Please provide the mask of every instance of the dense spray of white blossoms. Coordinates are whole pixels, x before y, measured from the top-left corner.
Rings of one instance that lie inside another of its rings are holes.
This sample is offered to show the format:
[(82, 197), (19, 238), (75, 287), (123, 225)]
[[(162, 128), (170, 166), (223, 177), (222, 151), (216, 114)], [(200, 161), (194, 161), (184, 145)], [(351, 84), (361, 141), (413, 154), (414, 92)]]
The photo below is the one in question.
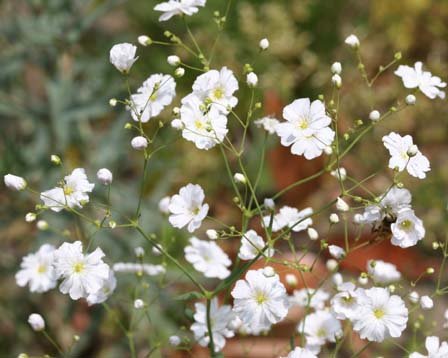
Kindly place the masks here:
[(204, 111), (204, 107), (198, 97), (194, 96), (190, 96), (183, 104), (180, 110), (181, 121), (183, 125), (182, 135), (185, 139), (195, 143), (197, 148), (207, 150), (213, 147), (217, 144), (222, 143), (228, 131), (227, 126), (227, 117), (220, 112), (216, 106), (212, 106), (208, 111)]
[(176, 93), (176, 84), (172, 76), (161, 74), (154, 74), (144, 81), (141, 87), (137, 89), (137, 93), (131, 95), (129, 109), (131, 113), (132, 117), (135, 121), (147, 122), (152, 118), (160, 114), (163, 109), (171, 103)]
[(311, 103), (309, 98), (302, 98), (294, 101), (283, 109), (283, 117), (288, 122), (283, 122), (277, 125), (277, 133), (281, 140), (281, 144), (285, 146), (291, 146), (291, 154), (304, 155), (306, 159), (311, 160), (321, 155), (325, 148), (331, 145), (335, 136), (335, 132), (330, 128), (331, 118), (326, 115), (325, 106), (320, 100), (316, 100)]
[(387, 284), (400, 280), (402, 274), (397, 270), (396, 266), (390, 263), (379, 260), (369, 260), (367, 263), (367, 270), (369, 274), (376, 283)]
[(258, 270), (250, 270), (246, 273), (245, 280), (238, 280), (231, 294), (234, 299), (234, 311), (241, 320), (250, 330), (256, 334), (270, 328), (272, 324), (278, 323), (286, 317), (289, 307), (288, 298), (285, 287), (281, 283), (277, 274), (270, 277), (266, 277), (262, 268)]
[(190, 263), (191, 263), (196, 270), (203, 273), (205, 277), (224, 279), (230, 275), (230, 271), (228, 269), (232, 262), (227, 255), (215, 242), (211, 242), (200, 240), (195, 237), (189, 239), (190, 245), (186, 246), (184, 250), (185, 252), (185, 259)]
[(89, 197), (88, 193), (93, 191), (94, 185), (95, 184), (89, 183), (88, 179), (83, 168), (78, 168), (73, 170), (71, 174), (64, 177), (63, 185), (41, 193), (40, 197), (44, 204), (52, 210), (58, 212), (62, 210), (66, 207), (73, 208), (77, 207), (82, 208), (85, 204), (89, 202)]
[(97, 294), (103, 287), (105, 282), (109, 280), (110, 270), (109, 266), (102, 260), (105, 255), (102, 250), (98, 248), (90, 254), (84, 255), (82, 244), (79, 240), (73, 243), (64, 243), (54, 252), (54, 267), (57, 275), (61, 277), (63, 280), (59, 288), (62, 293), (67, 294), (74, 300), (81, 298), (86, 298), (92, 294)]
[[(235, 318), (235, 316), (230, 305), (224, 305), (219, 307), (217, 298), (213, 298), (210, 303), (210, 316), (212, 331), (214, 346), (216, 352), (221, 351), (224, 347), (226, 343), (226, 338), (230, 338), (234, 336), (234, 332), (232, 328), (232, 323)], [(208, 346), (210, 341), (208, 328), (207, 324), (206, 305), (202, 303), (195, 303), (195, 312), (194, 317), (195, 321), (190, 328), (199, 344), (204, 347)]]
[[(287, 206), (283, 206), (279, 211), (272, 219), (272, 231), (275, 232), (279, 231), (286, 227), (291, 228), (291, 230), (295, 232), (299, 232), (305, 230), (314, 223), (311, 217), (313, 213), (313, 208), (306, 208), (300, 211), (298, 209)], [(263, 216), (263, 220), (265, 227), (269, 227), (271, 220), (271, 215)]]
[(200, 185), (195, 185), (190, 183), (179, 190), (179, 193), (171, 197), (168, 209), (171, 215), (169, 217), (169, 221), (173, 227), (180, 228), (187, 226), (188, 232), (193, 232), (201, 226), (203, 220), (207, 215), (209, 208), (208, 204), (203, 204), (205, 197), (204, 192)]
[(413, 138), (409, 135), (403, 137), (393, 131), (388, 135), (382, 138), (384, 145), (388, 150), (391, 156), (389, 163), (389, 167), (392, 169), (398, 169), (401, 173), (405, 168), (409, 174), (420, 179), (424, 179), (426, 176), (426, 172), (430, 171), (430, 165), (429, 161), (418, 149), (413, 143)]
[(129, 43), (120, 43), (122, 44), (117, 44), (112, 47), (110, 51), (110, 61), (120, 72), (124, 73), (128, 73), (134, 63), (139, 57), (135, 57), (137, 48), (136, 46)]
[(167, 21), (172, 17), (178, 15), (184, 15), (191, 16), (199, 11), (198, 7), (202, 7), (206, 5), (206, 0), (168, 0), (167, 2), (163, 2), (155, 6), (153, 10), (158, 11), (164, 13), (159, 17), (159, 21)]
[(424, 355), (416, 352), (410, 354), (409, 358), (443, 358), (448, 357), (448, 343), (444, 341), (441, 343), (439, 337), (434, 336), (430, 336), (426, 338), (425, 344), (425, 348), (427, 349), (428, 354)]
[(260, 257), (264, 256), (269, 257), (273, 256), (274, 253), (273, 249), (269, 248), (264, 251), (262, 251), (266, 245), (262, 237), (258, 235), (255, 230), (248, 230), (244, 235), (241, 240), (241, 246), (239, 250), (238, 257), (242, 260), (251, 260), (255, 258), (259, 254), (264, 253)]
[(36, 253), (29, 254), (23, 258), (20, 266), (21, 270), (17, 272), (15, 277), (17, 284), (22, 287), (29, 285), (30, 292), (36, 292), (40, 293), (45, 292), (55, 287), (57, 283), (57, 276), (53, 267), (53, 263), (55, 247), (49, 244), (43, 244)]
[(368, 289), (359, 291), (358, 301), (360, 306), (353, 320), (353, 329), (359, 333), (361, 338), (376, 342), (381, 342), (390, 337), (396, 338), (401, 336), (402, 332), (405, 330), (408, 318), (408, 311), (402, 299), (397, 295), (390, 295), (390, 293), (386, 288), (375, 287)]
[(422, 62), (416, 62), (414, 67), (404, 65), (400, 65), (395, 72), (396, 75), (402, 78), (404, 86), (411, 89), (413, 88), (417, 88), (430, 99), (434, 99), (438, 97), (444, 100), (445, 96), (445, 92), (439, 88), (444, 88), (448, 85), (438, 77), (433, 75), (427, 71), (423, 71), (423, 66)]

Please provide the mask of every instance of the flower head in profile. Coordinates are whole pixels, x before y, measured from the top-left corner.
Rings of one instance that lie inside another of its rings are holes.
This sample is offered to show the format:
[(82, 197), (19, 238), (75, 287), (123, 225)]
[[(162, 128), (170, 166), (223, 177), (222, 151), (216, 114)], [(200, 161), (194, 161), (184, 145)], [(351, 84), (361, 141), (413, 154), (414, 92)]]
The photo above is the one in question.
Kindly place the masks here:
[(424, 355), (416, 352), (410, 354), (409, 358), (443, 358), (448, 357), (448, 343), (444, 341), (440, 343), (440, 339), (435, 336), (430, 336), (426, 338), (425, 344), (428, 354)]
[(286, 317), (289, 307), (288, 298), (285, 287), (281, 283), (277, 274), (267, 277), (263, 274), (263, 269), (251, 270), (247, 272), (244, 280), (238, 280), (231, 294), (234, 299), (234, 311), (241, 320), (251, 331), (256, 333), (270, 328), (272, 324), (278, 323)]
[(159, 21), (166, 21), (177, 15), (184, 15), (191, 16), (199, 11), (198, 7), (202, 7), (206, 5), (206, 0), (169, 0), (159, 4), (154, 7), (154, 10), (157, 11), (162, 12), (162, 14), (159, 18)]
[(130, 99), (132, 103), (128, 106), (128, 110), (130, 111), (134, 121), (140, 121), (144, 123), (148, 122), (152, 118), (160, 114), (163, 109), (170, 104), (175, 96), (176, 84), (172, 76), (161, 74), (154, 74), (145, 80), (140, 88), (138, 88), (137, 93), (131, 95)]
[(110, 51), (110, 61), (120, 72), (124, 73), (128, 73), (134, 63), (139, 57), (135, 57), (137, 48), (136, 46), (129, 43), (120, 43), (122, 44), (117, 44), (112, 47)]
[(356, 317), (353, 318), (353, 329), (359, 333), (361, 338), (376, 342), (381, 342), (390, 337), (396, 338), (400, 337), (406, 326), (408, 318), (408, 310), (405, 306), (403, 301), (398, 295), (391, 295), (387, 289), (378, 287), (374, 287), (369, 289), (360, 291), (359, 300), (360, 307), (357, 312)]
[(93, 293), (90, 293), (86, 298), (89, 305), (97, 304), (105, 302), (114, 291), (116, 287), (117, 283), (117, 281), (113, 270), (109, 270), (109, 276), (105, 281), (104, 279), (103, 284), (101, 288), (97, 291)]
[[(232, 328), (232, 322), (235, 318), (235, 316), (230, 305), (224, 305), (219, 308), (217, 299), (216, 297), (211, 300), (210, 307), (210, 315), (211, 327), (215, 351), (218, 352), (222, 350), (226, 343), (226, 338), (230, 338), (234, 336), (234, 332)], [(202, 303), (195, 303), (195, 312), (194, 317), (195, 321), (190, 328), (199, 344), (204, 347), (207, 347), (210, 341), (208, 333), (207, 318), (206, 305)]]
[(402, 274), (398, 271), (396, 266), (390, 263), (379, 260), (369, 260), (367, 263), (367, 270), (373, 280), (377, 283), (384, 284), (388, 284), (400, 280)]
[(4, 177), (4, 182), (6, 186), (7, 187), (12, 190), (19, 191), (20, 191), (25, 189), (27, 185), (26, 180), (21, 177), (14, 175), (10, 174), (6, 174)]
[(95, 184), (89, 183), (88, 179), (83, 168), (78, 168), (73, 170), (71, 174), (65, 177), (61, 186), (42, 192), (40, 198), (48, 208), (56, 212), (63, 210), (66, 206), (70, 208), (78, 207), (82, 208), (85, 204), (89, 202), (89, 197), (88, 193), (93, 191), (94, 185)]
[(426, 172), (430, 171), (430, 165), (429, 161), (417, 148), (413, 143), (413, 138), (409, 135), (403, 137), (393, 131), (390, 134), (382, 138), (384, 145), (388, 150), (391, 156), (389, 163), (389, 168), (393, 169), (397, 168), (400, 172), (406, 169), (410, 175), (423, 180), (426, 176)]
[(254, 121), (255, 125), (259, 128), (263, 128), (268, 134), (275, 134), (277, 125), (280, 123), (277, 119), (271, 116), (266, 116), (264, 117)]
[(59, 288), (62, 293), (67, 294), (67, 292), (74, 301), (80, 298), (86, 298), (91, 294), (95, 294), (103, 288), (105, 281), (109, 280), (110, 270), (108, 265), (103, 262), (104, 252), (99, 248), (89, 254), (84, 255), (82, 244), (79, 240), (73, 243), (64, 243), (54, 252), (54, 266), (57, 275), (64, 279)]
[[(313, 209), (309, 207), (299, 211), (298, 209), (291, 207), (287, 206), (283, 206), (276, 215), (274, 215), (272, 222), (272, 231), (276, 232), (286, 227), (292, 228), (290, 229), (295, 232), (299, 232), (305, 230), (314, 223), (311, 217), (313, 213)], [(270, 215), (263, 217), (264, 224), (267, 228), (269, 226), (271, 219)]]
[[(263, 248), (265, 247), (265, 243), (262, 237), (258, 235), (255, 230), (248, 230), (244, 235), (241, 240), (241, 246), (239, 251), (238, 256), (241, 260), (251, 260), (255, 258), (258, 254), (262, 252)], [(263, 256), (272, 257), (274, 253), (273, 250), (268, 248), (264, 251)]]
[(434, 99), (438, 97), (444, 100), (445, 96), (445, 92), (440, 89), (445, 88), (447, 84), (438, 77), (433, 75), (428, 71), (423, 71), (423, 66), (422, 62), (416, 62), (414, 67), (404, 65), (400, 65), (396, 71), (395, 70), (395, 75), (402, 78), (403, 83), (406, 88), (417, 88), (429, 98)]
[(403, 248), (411, 247), (417, 244), (417, 242), (423, 239), (425, 235), (425, 229), (422, 220), (418, 218), (415, 214), (413, 210), (409, 209), (402, 209), (398, 214), (396, 222), (392, 223), (391, 226), (392, 236), (391, 243), (396, 246)]
[(188, 100), (183, 103), (180, 110), (181, 119), (183, 126), (182, 135), (185, 139), (195, 143), (197, 148), (207, 150), (213, 147), (217, 144), (222, 143), (228, 131), (227, 126), (227, 117), (218, 111), (216, 107), (212, 106), (208, 111), (204, 111), (201, 101), (195, 96), (188, 96)]
[(189, 232), (193, 232), (201, 226), (203, 220), (207, 215), (209, 208), (208, 204), (203, 204), (205, 196), (203, 189), (199, 185), (195, 185), (190, 183), (179, 190), (179, 194), (172, 195), (168, 208), (171, 214), (168, 219), (172, 226), (178, 228), (182, 228), (186, 226)]
[(203, 273), (205, 277), (224, 279), (230, 275), (228, 268), (231, 264), (231, 261), (227, 255), (215, 242), (211, 242), (200, 240), (195, 237), (193, 237), (189, 240), (191, 244), (185, 247), (185, 259), (190, 263), (191, 263), (196, 270)]
[(330, 128), (331, 118), (326, 115), (325, 106), (320, 100), (316, 100), (311, 103), (309, 98), (302, 98), (294, 101), (283, 109), (283, 117), (287, 120), (277, 125), (277, 133), (281, 140), (282, 146), (291, 146), (291, 153), (297, 155), (304, 155), (306, 159), (310, 160), (321, 155), (325, 148), (331, 145), (335, 136), (335, 132)]
[(21, 268), (15, 276), (16, 282), (18, 286), (23, 287), (28, 284), (31, 292), (36, 292), (40, 293), (45, 292), (55, 287), (57, 282), (57, 276), (53, 267), (53, 256), (55, 249), (55, 247), (49, 244), (43, 244), (36, 253), (29, 254), (22, 259)]

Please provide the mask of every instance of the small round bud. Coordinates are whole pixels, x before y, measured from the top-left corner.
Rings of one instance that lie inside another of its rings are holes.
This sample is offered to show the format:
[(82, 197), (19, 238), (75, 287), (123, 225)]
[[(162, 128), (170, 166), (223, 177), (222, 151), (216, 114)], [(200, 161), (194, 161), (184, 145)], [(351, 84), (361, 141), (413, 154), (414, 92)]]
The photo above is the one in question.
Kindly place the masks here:
[(418, 293), (419, 292), (413, 291), (409, 294), (408, 299), (413, 303), (417, 303), (419, 301), (419, 297), (420, 297)]
[(268, 48), (270, 44), (269, 45), (269, 40), (266, 38), (264, 38), (259, 41), (259, 46), (261, 50), (265, 50), (268, 49)]
[(331, 79), (332, 82), (338, 89), (341, 88), (342, 84), (342, 79), (340, 75), (336, 74), (334, 74)]
[(266, 277), (273, 277), (276, 273), (274, 269), (274, 268), (271, 267), (271, 266), (267, 266), (263, 268), (263, 275)]
[(159, 210), (164, 214), (168, 214), (170, 213), (169, 208), (170, 203), (171, 199), (171, 197), (169, 196), (165, 196), (159, 201), (158, 206)]
[(336, 205), (336, 209), (341, 212), (346, 212), (350, 210), (350, 208), (349, 206), (342, 198), (338, 197), (337, 200)]
[(417, 146), (414, 144), (410, 146), (407, 151), (407, 154), (409, 157), (413, 157), (418, 154), (419, 151)]
[(245, 176), (241, 173), (236, 173), (235, 172), (234, 177), (235, 182), (245, 184), (247, 181)]
[(307, 233), (311, 241), (312, 240), (317, 240), (319, 237), (319, 235), (316, 229), (310, 227), (310, 228), (307, 229)]
[(340, 222), (339, 217), (336, 213), (332, 213), (331, 215), (330, 213), (329, 220), (331, 224), (336, 224)]
[(98, 180), (104, 185), (109, 185), (112, 183), (113, 179), (113, 175), (110, 170), (107, 169), (107, 168), (103, 168), (99, 170), (98, 169), (97, 176)]
[(335, 271), (338, 267), (338, 263), (337, 261), (333, 259), (330, 259), (326, 261), (326, 266), (328, 270), (332, 272)]
[(426, 269), (426, 273), (429, 275), (434, 274), (435, 271), (434, 268), (430, 267)]
[(28, 322), (34, 331), (43, 331), (45, 328), (45, 322), (43, 318), (40, 314), (34, 313), (28, 316)]
[(410, 95), (406, 96), (405, 101), (407, 105), (415, 105), (416, 101), (416, 99), (415, 95), (409, 94)]
[(363, 275), (361, 274), (358, 278), (358, 283), (361, 285), (367, 285), (368, 283), (368, 279), (367, 275)]
[(80, 340), (80, 336), (78, 335), (74, 335), (73, 338), (74, 341), (77, 342)]
[(144, 301), (140, 299), (136, 299), (134, 302), (134, 308), (136, 309), (140, 309), (144, 307), (145, 306)]
[(324, 153), (327, 155), (331, 155), (333, 152), (333, 150), (331, 146), (326, 146), (324, 149)]
[(338, 260), (339, 260), (345, 257), (346, 255), (346, 253), (344, 249), (336, 245), (329, 245), (328, 248), (330, 255), (334, 258)]
[(369, 119), (374, 122), (377, 122), (380, 118), (381, 116), (379, 111), (375, 110), (371, 111), (369, 115)]
[(271, 198), (265, 198), (264, 201), (264, 205), (266, 209), (273, 210), (275, 209), (275, 203), (273, 199)]
[(128, 122), (124, 125), (124, 129), (132, 129), (132, 124)]
[(35, 221), (37, 216), (36, 215), (35, 213), (30, 212), (28, 213), (27, 213), (25, 217), (25, 221), (29, 223)]
[(181, 62), (180, 58), (179, 57), (175, 55), (170, 55), (172, 56), (168, 56), (167, 59), (168, 64), (174, 67), (179, 65)]
[(353, 218), (353, 222), (358, 225), (362, 223), (363, 217), (363, 215), (358, 213), (356, 214), (355, 214)]
[(179, 119), (173, 119), (171, 122), (171, 127), (174, 129), (178, 130), (182, 130), (184, 127), (184, 126), (183, 122)]
[(169, 344), (174, 347), (178, 346), (181, 342), (181, 341), (180, 337), (179, 337), (175, 335), (169, 337)]
[(390, 293), (394, 293), (396, 289), (396, 286), (391, 284), (391, 285), (388, 286), (388, 289)]
[(433, 242), (432, 245), (433, 250), (435, 250), (439, 249), (440, 245), (438, 242)]
[(134, 250), (135, 256), (138, 258), (143, 258), (145, 254), (145, 252), (143, 248), (141, 247), (136, 247)]
[(50, 159), (52, 163), (56, 165), (60, 165), (62, 161), (61, 160), (59, 156), (55, 155), (51, 155)]
[(210, 229), (206, 230), (206, 232), (207, 237), (211, 240), (215, 240), (218, 239), (219, 235), (217, 231), (213, 229)]
[(131, 141), (131, 146), (136, 150), (142, 151), (143, 150), (147, 148), (148, 144), (148, 142), (146, 138), (142, 136), (136, 136), (138, 137), (134, 137)]
[(21, 177), (10, 174), (8, 174), (4, 176), (4, 182), (7, 188), (12, 189), (10, 190), (20, 191), (25, 189), (27, 185), (27, 182)]
[(402, 53), (400, 52), (396, 52), (394, 55), (394, 59), (396, 60), (400, 60), (402, 57)]
[(39, 230), (44, 231), (48, 229), (49, 227), (48, 223), (44, 220), (39, 220), (36, 225)]
[(151, 38), (145, 35), (142, 35), (138, 37), (138, 41), (140, 45), (145, 46), (151, 45), (152, 43), (152, 42)]
[(298, 281), (297, 277), (293, 274), (286, 274), (285, 277), (285, 281), (288, 285), (292, 287), (296, 287), (298, 283)]
[(185, 73), (185, 69), (183, 67), (179, 67), (174, 71), (174, 75), (178, 78), (179, 78), (183, 77)]
[[(333, 274), (332, 278), (331, 278), (334, 285), (337, 286), (341, 285), (343, 282), (343, 277), (340, 273), (337, 273)], [(329, 271), (333, 271), (337, 268), (337, 264), (336, 267), (332, 270)], [(334, 260), (332, 261), (336, 262), (336, 264), (338, 263)]]
[(111, 107), (115, 107), (117, 104), (117, 99), (113, 98), (109, 100), (109, 104)]
[(116, 226), (117, 225), (115, 221), (111, 220), (110, 220), (108, 224), (111, 229), (114, 229)]
[(246, 77), (246, 81), (249, 87), (256, 87), (258, 83), (258, 76), (253, 72), (249, 72)]
[(340, 75), (342, 71), (342, 66), (340, 62), (334, 62), (331, 66), (331, 71), (333, 74), (337, 74)]
[(179, 116), (180, 112), (180, 108), (178, 107), (174, 107), (172, 110), (173, 115), (175, 116)]
[(434, 307), (434, 303), (432, 299), (428, 296), (425, 295), (420, 298), (420, 305), (423, 310), (429, 310), (433, 308)]
[(350, 47), (355, 49), (359, 47), (360, 46), (360, 42), (357, 36), (353, 34), (350, 34), (345, 40), (345, 44), (346, 44)]

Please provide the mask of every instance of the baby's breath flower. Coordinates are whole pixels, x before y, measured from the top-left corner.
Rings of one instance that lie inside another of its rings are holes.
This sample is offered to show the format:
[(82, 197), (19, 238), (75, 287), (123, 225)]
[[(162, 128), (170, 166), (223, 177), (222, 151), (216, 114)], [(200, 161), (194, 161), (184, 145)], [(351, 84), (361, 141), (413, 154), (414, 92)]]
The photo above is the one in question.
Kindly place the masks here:
[(331, 79), (331, 80), (333, 84), (334, 85), (338, 88), (340, 88), (342, 85), (342, 79), (340, 75), (338, 74), (334, 74)]
[(331, 71), (333, 74), (337, 74), (340, 75), (342, 71), (342, 66), (340, 62), (334, 62), (331, 66)]
[(174, 347), (177, 347), (181, 342), (181, 340), (179, 336), (173, 335), (169, 337), (169, 344)]
[(46, 222), (48, 221), (43, 220), (39, 220), (36, 224), (36, 226), (39, 230), (44, 231), (48, 229), (49, 227), (48, 223)]
[(112, 47), (110, 51), (110, 62), (121, 72), (125, 74), (129, 72), (131, 68), (134, 63), (139, 57), (135, 57), (136, 53), (137, 47), (129, 43), (120, 43), (122, 44), (117, 44)]
[(6, 186), (10, 189), (18, 191), (24, 190), (26, 188), (27, 184), (25, 180), (21, 177), (10, 174), (8, 174), (4, 176), (4, 182)]
[(339, 223), (340, 220), (338, 215), (336, 213), (332, 213), (331, 215), (330, 213), (329, 220), (331, 224), (335, 224)]
[(249, 72), (246, 77), (246, 81), (249, 87), (256, 87), (258, 83), (258, 76), (253, 72)]
[(350, 208), (348, 204), (340, 197), (338, 197), (336, 203), (336, 207), (338, 211), (342, 212), (346, 212), (350, 210)]
[(433, 308), (434, 307), (434, 303), (432, 299), (429, 296), (425, 295), (420, 298), (420, 305), (423, 310), (429, 310)]
[(406, 104), (411, 105), (415, 105), (416, 101), (416, 99), (415, 95), (410, 94), (406, 96), (405, 100)]
[(259, 46), (261, 50), (267, 50), (269, 46), (269, 40), (266, 38), (264, 38), (259, 41)]
[(243, 174), (239, 173), (235, 173), (234, 176), (234, 178), (235, 182), (245, 184), (246, 182), (246, 178)]
[(210, 229), (206, 230), (206, 232), (207, 237), (211, 240), (215, 240), (218, 239), (219, 235), (217, 231), (213, 229)]
[(174, 66), (174, 67), (179, 65), (181, 61), (179, 57), (175, 55), (171, 55), (167, 57), (167, 61), (169, 65)]
[(298, 279), (297, 279), (296, 275), (292, 274), (286, 274), (285, 276), (285, 280), (287, 284), (291, 287), (296, 287), (298, 283)]
[(110, 170), (106, 168), (103, 168), (98, 170), (97, 175), (98, 180), (104, 185), (109, 185), (112, 183), (113, 179), (113, 175)]
[(146, 35), (142, 35), (138, 36), (138, 43), (141, 45), (147, 47), (145, 46), (151, 45), (152, 41), (151, 38)]
[(28, 322), (34, 331), (43, 331), (45, 328), (45, 322), (43, 318), (40, 314), (34, 313), (30, 315), (28, 319)]
[(174, 74), (177, 78), (179, 78), (183, 77), (185, 73), (185, 69), (183, 67), (179, 67), (175, 69)]
[(142, 309), (145, 305), (144, 301), (141, 299), (136, 299), (134, 302), (134, 308), (137, 309)]
[(353, 34), (350, 34), (345, 40), (345, 44), (352, 48), (358, 48), (360, 44), (360, 42), (357, 36)]
[(369, 119), (374, 122), (377, 122), (380, 118), (381, 116), (379, 111), (375, 110), (371, 111), (369, 115)]
[(28, 213), (27, 213), (25, 217), (25, 221), (29, 223), (35, 221), (37, 216), (36, 215), (35, 213), (30, 212)]
[(131, 141), (131, 145), (133, 149), (141, 151), (147, 148), (148, 144), (148, 142), (146, 138), (142, 136), (135, 136)]

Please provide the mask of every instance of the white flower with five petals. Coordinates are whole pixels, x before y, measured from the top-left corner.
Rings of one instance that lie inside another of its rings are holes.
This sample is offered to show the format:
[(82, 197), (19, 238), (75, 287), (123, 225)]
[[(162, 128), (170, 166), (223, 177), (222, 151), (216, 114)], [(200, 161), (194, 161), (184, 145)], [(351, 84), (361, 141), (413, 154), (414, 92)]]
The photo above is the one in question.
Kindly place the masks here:
[(167, 21), (172, 17), (178, 15), (184, 15), (191, 16), (199, 11), (198, 7), (202, 7), (205, 6), (206, 0), (169, 0), (159, 4), (154, 7), (154, 10), (162, 12), (164, 13), (159, 17), (159, 21)]

